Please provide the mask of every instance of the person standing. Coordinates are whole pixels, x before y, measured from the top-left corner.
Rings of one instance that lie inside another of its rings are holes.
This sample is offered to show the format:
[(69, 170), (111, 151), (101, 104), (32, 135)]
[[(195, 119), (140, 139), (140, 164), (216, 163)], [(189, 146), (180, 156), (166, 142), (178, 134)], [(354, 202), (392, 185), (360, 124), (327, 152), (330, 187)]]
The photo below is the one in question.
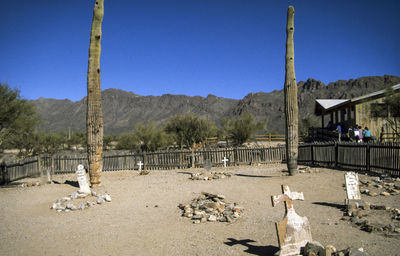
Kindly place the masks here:
[(363, 130), (360, 125), (359, 127), (358, 125), (359, 137), (359, 142), (363, 142)]
[(339, 142), (341, 142), (341, 138), (342, 130), (341, 123), (338, 123), (336, 130), (338, 133), (338, 138)]
[(364, 142), (368, 143), (366, 142), (369, 142), (371, 139), (371, 131), (367, 128), (369, 127), (365, 127), (364, 131), (363, 132), (363, 136), (364, 140), (363, 138)]

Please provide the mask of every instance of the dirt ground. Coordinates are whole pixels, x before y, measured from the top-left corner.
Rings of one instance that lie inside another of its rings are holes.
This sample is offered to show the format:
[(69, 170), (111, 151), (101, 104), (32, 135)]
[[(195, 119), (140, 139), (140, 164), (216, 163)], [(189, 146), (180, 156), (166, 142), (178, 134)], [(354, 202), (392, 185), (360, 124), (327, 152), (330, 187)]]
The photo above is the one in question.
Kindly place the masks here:
[[(284, 205), (271, 206), (271, 195), (281, 194), (281, 184), (289, 184), (293, 191), (304, 191), (305, 201), (294, 201), (294, 208), (299, 215), (309, 217), (313, 239), (325, 246), (330, 244), (339, 249), (350, 247), (363, 248), (370, 255), (400, 255), (400, 236), (388, 236), (381, 233), (368, 233), (340, 219), (343, 215), (342, 207), (346, 194), (344, 188), (344, 172), (335, 170), (321, 168), (319, 173), (301, 173), (293, 177), (288, 176), (283, 165), (252, 167), (234, 167), (223, 169), (212, 168), (213, 171), (227, 171), (233, 174), (230, 178), (207, 181), (189, 180), (190, 172), (200, 172), (200, 169), (157, 171), (151, 171), (149, 175), (140, 175), (135, 171), (102, 173), (103, 187), (96, 189), (99, 193), (108, 192), (112, 198), (112, 202), (91, 207), (82, 211), (64, 212), (58, 213), (50, 208), (53, 202), (78, 190), (75, 174), (53, 176), (54, 184), (29, 187), (0, 187), (0, 255), (271, 255), (279, 249), (275, 228), (275, 222), (281, 221), (284, 215)], [(211, 222), (195, 224), (188, 218), (181, 217), (180, 203), (188, 203), (203, 191), (212, 193), (225, 195), (227, 201), (237, 203), (244, 208), (244, 215), (234, 223)], [(363, 195), (365, 201), (400, 208), (400, 195), (371, 197)], [(371, 179), (367, 176), (360, 175), (360, 179)]]

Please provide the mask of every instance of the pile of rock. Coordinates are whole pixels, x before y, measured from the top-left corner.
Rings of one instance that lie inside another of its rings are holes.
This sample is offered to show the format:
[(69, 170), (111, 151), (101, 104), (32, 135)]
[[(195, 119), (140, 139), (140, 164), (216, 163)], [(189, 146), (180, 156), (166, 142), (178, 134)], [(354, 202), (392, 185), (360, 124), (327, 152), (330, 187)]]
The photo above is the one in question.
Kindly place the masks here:
[(399, 195), (400, 193), (400, 179), (398, 178), (391, 178), (387, 176), (382, 176), (384, 177), (378, 177), (375, 179), (368, 181), (360, 181), (360, 193), (368, 195), (374, 197), (379, 195), (386, 196), (395, 195)]
[(232, 176), (232, 174), (228, 172), (217, 172), (214, 171), (210, 172), (206, 172), (196, 173), (192, 173), (191, 178), (189, 179), (196, 180), (205, 180), (222, 179), (229, 177), (228, 178)]
[[(94, 206), (98, 204), (102, 204), (106, 202), (111, 202), (111, 196), (108, 194), (97, 194), (96, 192), (92, 191), (90, 195), (86, 193), (82, 193), (78, 191), (77, 191), (65, 197), (59, 198), (52, 205), (50, 208), (56, 210), (56, 212), (67, 212), (79, 210), (83, 210), (90, 207)], [(71, 202), (75, 199), (78, 199), (78, 203), (75, 204)], [(91, 198), (91, 200), (87, 199)]]
[(368, 255), (364, 250), (363, 248), (349, 248), (342, 250), (338, 251), (335, 247), (331, 245), (326, 245), (328, 246), (324, 247), (319, 243), (315, 241), (311, 242), (308, 242), (304, 248), (302, 248), (302, 250), (301, 255), (308, 256), (324, 255), (327, 256), (368, 256)]
[(319, 173), (320, 171), (318, 169), (312, 168), (308, 166), (307, 167), (301, 168), (299, 168), (299, 173)]
[[(397, 221), (400, 220), (400, 209), (396, 208), (392, 208), (384, 205), (379, 205), (361, 201), (358, 203), (349, 204), (345, 213), (345, 216), (341, 218), (344, 220), (349, 221), (353, 224), (360, 227), (360, 229), (369, 232), (399, 233), (400, 233), (400, 223)], [(377, 214), (382, 221), (377, 222), (373, 222), (369, 221), (366, 217), (373, 214), (371, 212), (376, 210), (379, 211), (384, 211)], [(392, 223), (383, 223), (384, 214), (391, 215)]]
[(206, 222), (208, 221), (213, 222), (227, 222), (231, 223), (241, 217), (243, 213), (243, 208), (239, 206), (235, 203), (229, 203), (225, 201), (225, 196), (202, 192), (200, 196), (192, 200), (192, 202), (188, 204), (180, 204), (178, 207), (183, 211), (182, 216), (189, 218), (196, 224)]

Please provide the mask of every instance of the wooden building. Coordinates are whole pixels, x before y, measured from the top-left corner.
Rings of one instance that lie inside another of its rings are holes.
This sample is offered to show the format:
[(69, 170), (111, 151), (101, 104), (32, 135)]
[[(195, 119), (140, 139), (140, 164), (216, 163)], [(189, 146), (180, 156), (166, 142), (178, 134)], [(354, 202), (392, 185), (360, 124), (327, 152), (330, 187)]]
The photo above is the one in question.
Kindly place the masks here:
[[(376, 137), (377, 140), (384, 141), (392, 141), (395, 139), (395, 135), (386, 120), (389, 114), (384, 103), (385, 94), (385, 90), (382, 90), (351, 99), (317, 99), (316, 101), (315, 112), (317, 116), (321, 116), (321, 128), (327, 128), (330, 121), (336, 127), (337, 123), (342, 123), (342, 132), (346, 133), (349, 128), (357, 125), (363, 128), (367, 127), (371, 130), (372, 136)], [(391, 87), (395, 93), (400, 93), (400, 83)], [(382, 110), (377, 112), (377, 108)]]

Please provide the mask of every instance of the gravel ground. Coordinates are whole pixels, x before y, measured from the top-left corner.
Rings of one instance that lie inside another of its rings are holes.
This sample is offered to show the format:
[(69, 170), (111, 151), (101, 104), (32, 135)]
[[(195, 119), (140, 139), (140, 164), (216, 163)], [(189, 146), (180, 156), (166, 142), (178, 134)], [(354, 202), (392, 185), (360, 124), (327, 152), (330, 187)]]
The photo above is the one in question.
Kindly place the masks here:
[[(335, 170), (320, 168), (318, 173), (302, 173), (293, 177), (287, 176), (285, 165), (272, 165), (253, 167), (213, 168), (213, 171), (229, 171), (233, 177), (209, 181), (195, 181), (189, 179), (191, 172), (200, 172), (200, 169), (157, 171), (151, 171), (149, 175), (140, 176), (134, 171), (102, 173), (103, 187), (95, 189), (98, 193), (110, 193), (112, 202), (96, 206), (80, 211), (58, 213), (49, 208), (56, 199), (77, 191), (76, 175), (58, 175), (52, 178), (56, 184), (28, 187), (0, 187), (0, 255), (271, 255), (279, 249), (275, 228), (275, 222), (281, 221), (284, 215), (284, 205), (271, 206), (271, 195), (281, 194), (281, 184), (289, 184), (293, 191), (304, 191), (305, 201), (294, 201), (294, 208), (298, 214), (309, 218), (313, 239), (318, 241), (323, 245), (333, 244), (338, 250), (350, 247), (362, 248), (371, 255), (400, 255), (400, 237), (362, 231), (339, 218), (344, 215), (341, 209), (346, 195), (343, 185), (344, 181), (344, 172)], [(234, 223), (211, 222), (195, 224), (188, 218), (181, 217), (180, 203), (188, 203), (203, 191), (212, 193), (225, 195), (227, 201), (237, 203), (244, 208), (244, 215)], [(400, 195), (385, 197), (371, 197), (363, 195), (365, 201), (400, 208)], [(360, 179), (369, 179), (368, 175), (360, 175)]]

